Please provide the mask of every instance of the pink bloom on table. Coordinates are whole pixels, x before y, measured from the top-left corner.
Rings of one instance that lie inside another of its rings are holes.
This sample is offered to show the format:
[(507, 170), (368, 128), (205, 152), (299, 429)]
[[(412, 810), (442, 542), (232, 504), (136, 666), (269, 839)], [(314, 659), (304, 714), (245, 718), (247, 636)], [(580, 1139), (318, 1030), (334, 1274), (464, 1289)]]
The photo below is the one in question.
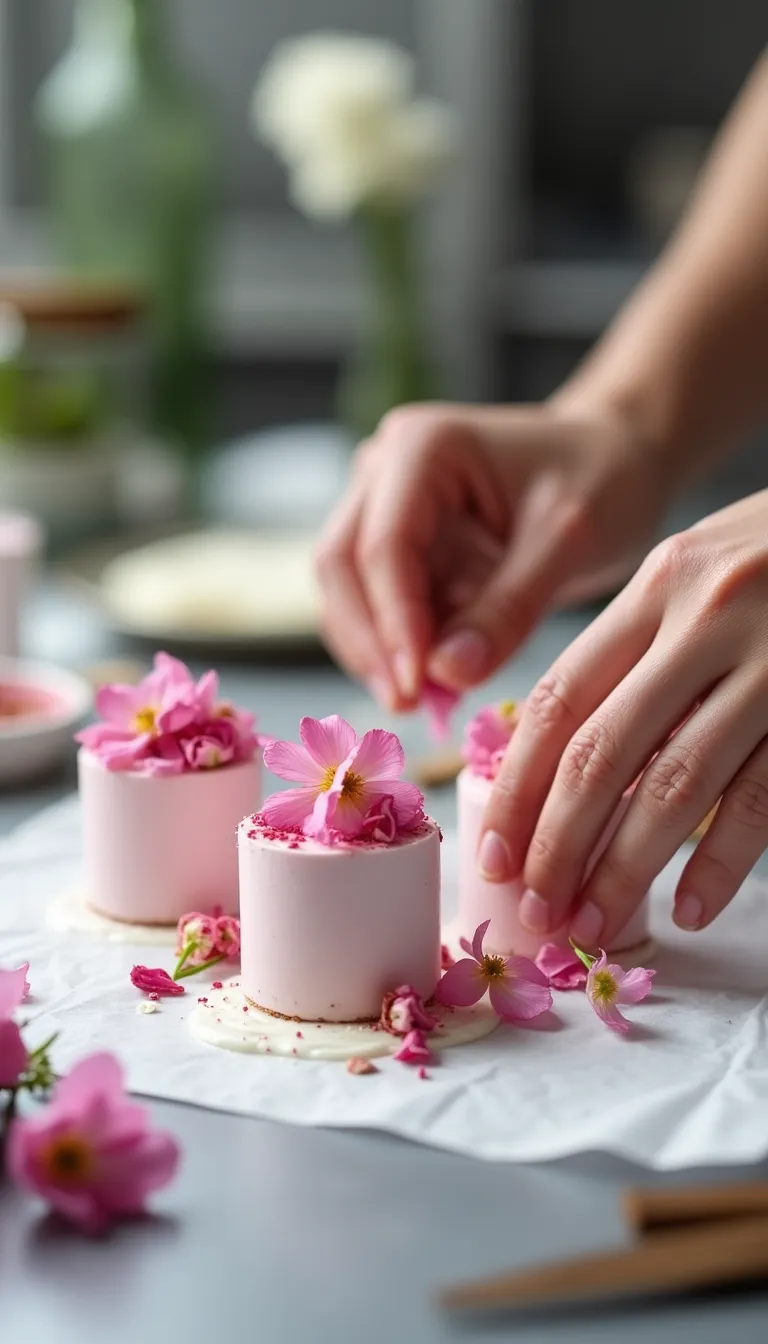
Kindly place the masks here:
[(427, 1032), (434, 1030), (439, 1024), (439, 1020), (427, 1011), (422, 998), (412, 986), (405, 985), (384, 996), (379, 1024), (384, 1030), (394, 1035), (405, 1036), (415, 1029)]
[(197, 912), (190, 912), (181, 916), (177, 925), (177, 939), (175, 951), (178, 956), (186, 955), (185, 960), (188, 965), (200, 965), (216, 955), (217, 933), (217, 920), (210, 916)]
[(168, 1184), (176, 1172), (180, 1151), (173, 1136), (149, 1129), (146, 1109), (133, 1103), (124, 1093), (121, 1067), (112, 1055), (104, 1053), (87, 1057), (56, 1085), (49, 1105), (28, 1119), (15, 1119), (10, 1128), (7, 1155), (8, 1172), (16, 1184), (43, 1197), (62, 1217), (90, 1234), (102, 1232), (118, 1219), (143, 1213), (148, 1195)]
[(12, 1020), (12, 1014), (22, 1002), (29, 988), (26, 978), (29, 963), (25, 963), (17, 969), (12, 971), (0, 970), (0, 1090), (13, 1088), (26, 1067), (28, 1056), (18, 1025)]
[(344, 761), (340, 764), (328, 789), (323, 789), (317, 797), (311, 815), (304, 823), (303, 830), (323, 843), (332, 843), (338, 839), (350, 839), (362, 834), (368, 817), (372, 810), (380, 806), (382, 798), (390, 800), (396, 823), (396, 835), (410, 831), (424, 818), (422, 793), (416, 786), (399, 778), (405, 763), (403, 748), (395, 734), (379, 729), (373, 729), (365, 734), (352, 748)]
[(545, 976), (552, 987), (561, 990), (567, 990), (579, 988), (585, 985), (587, 980), (587, 971), (585, 965), (570, 947), (562, 947), (551, 942), (543, 944), (535, 959), (535, 963)]
[(618, 1010), (618, 1005), (636, 1004), (646, 998), (651, 991), (655, 970), (637, 967), (625, 972), (618, 964), (608, 964), (606, 953), (601, 948), (599, 958), (594, 961), (588, 972), (586, 994), (596, 1013), (612, 1029), (624, 1033), (629, 1031), (631, 1024)]
[(11, 1013), (22, 1003), (28, 994), (30, 987), (27, 977), (30, 962), (25, 962), (14, 970), (5, 970), (0, 967), (0, 1019), (10, 1017)]
[(182, 984), (175, 982), (164, 968), (151, 968), (140, 965), (134, 965), (130, 975), (132, 984), (137, 988), (149, 994), (153, 993), (159, 996), (171, 996), (185, 993), (185, 988)]
[(432, 1056), (422, 1031), (417, 1028), (410, 1031), (405, 1037), (400, 1047), (393, 1057), (397, 1061), (410, 1064), (423, 1065), (431, 1061)]
[(451, 717), (461, 699), (461, 693), (427, 679), (422, 687), (421, 704), (428, 716), (430, 730), (436, 741), (444, 741), (449, 737)]
[(215, 930), (216, 938), (214, 952), (228, 959), (235, 958), (240, 950), (241, 932), (239, 919), (231, 916), (219, 916), (215, 922)]
[(462, 748), (462, 756), (472, 773), (491, 779), (495, 777), (517, 722), (519, 710), (514, 701), (507, 701), (484, 707), (465, 726)]
[(447, 1006), (465, 1007), (477, 1003), (487, 990), (492, 1007), (499, 1017), (507, 1021), (531, 1020), (552, 1007), (552, 997), (546, 977), (533, 961), (521, 956), (504, 957), (483, 952), (483, 942), (491, 920), (487, 920), (477, 928), (471, 945), (462, 937), (460, 947), (470, 955), (456, 962), (444, 975), (438, 985), (435, 997), (438, 1002)]

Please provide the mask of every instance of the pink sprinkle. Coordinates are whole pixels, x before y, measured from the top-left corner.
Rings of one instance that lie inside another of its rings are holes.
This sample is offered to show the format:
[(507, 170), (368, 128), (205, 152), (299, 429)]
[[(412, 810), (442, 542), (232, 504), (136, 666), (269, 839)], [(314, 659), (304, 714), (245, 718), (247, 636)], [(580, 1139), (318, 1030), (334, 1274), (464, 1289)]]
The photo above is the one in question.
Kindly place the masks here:
[(225, 1002), (229, 1002), (229, 997), (227, 996), (223, 996), (223, 1001)]
[(155, 991), (151, 991), (148, 995), (149, 1001), (159, 1001), (160, 995)]
[(208, 996), (199, 996), (197, 1000), (198, 1003), (204, 1003), (204, 1004), (208, 1002), (207, 997)]
[(428, 1075), (424, 1066), (419, 1066), (417, 1073), (418, 1078), (422, 1080), (428, 1080)]
[(211, 983), (214, 989), (220, 989), (224, 986), (222, 981), (218, 980)]
[(293, 1047), (292, 1050), (292, 1054), (295, 1055), (297, 1054), (297, 1051), (296, 1047)]
[(303, 1033), (299, 1030), (298, 1029), (295, 1036), (299, 1039), (303, 1039)]
[(298, 841), (292, 841), (288, 844), (287, 848), (291, 850), (295, 850), (300, 847)]
[(243, 1012), (246, 1013), (249, 1011), (248, 1005), (244, 1005), (242, 1009)]

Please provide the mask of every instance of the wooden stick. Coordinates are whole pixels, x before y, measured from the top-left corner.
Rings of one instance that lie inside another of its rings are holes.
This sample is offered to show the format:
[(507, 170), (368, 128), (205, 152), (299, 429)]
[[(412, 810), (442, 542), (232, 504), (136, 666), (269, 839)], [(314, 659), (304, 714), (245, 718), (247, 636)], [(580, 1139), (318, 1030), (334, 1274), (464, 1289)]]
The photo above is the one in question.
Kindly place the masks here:
[(491, 1311), (567, 1305), (680, 1291), (751, 1280), (768, 1275), (768, 1216), (663, 1232), (641, 1242), (636, 1248), (588, 1256), (541, 1267), (503, 1274), (489, 1279), (447, 1289), (439, 1297), (440, 1304), (449, 1311)]
[(453, 782), (463, 767), (464, 762), (458, 748), (445, 748), (413, 762), (409, 769), (409, 777), (422, 788), (436, 788), (447, 785)]
[(768, 1217), (768, 1182), (744, 1183), (670, 1189), (630, 1189), (624, 1196), (624, 1213), (631, 1228), (640, 1233), (668, 1225), (762, 1214)]

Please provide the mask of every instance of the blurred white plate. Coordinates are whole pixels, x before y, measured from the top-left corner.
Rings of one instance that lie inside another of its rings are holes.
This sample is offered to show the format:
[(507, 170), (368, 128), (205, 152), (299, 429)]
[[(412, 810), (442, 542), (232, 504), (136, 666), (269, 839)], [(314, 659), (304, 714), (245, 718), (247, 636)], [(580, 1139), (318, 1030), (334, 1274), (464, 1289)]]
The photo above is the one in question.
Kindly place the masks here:
[(73, 733), (84, 721), (92, 705), (93, 696), (91, 687), (84, 679), (64, 669), (52, 665), (32, 663), (3, 657), (0, 664), (0, 784), (6, 785), (30, 779), (51, 769), (73, 751)]
[(121, 632), (149, 640), (225, 646), (257, 643), (292, 644), (317, 640), (317, 607), (313, 565), (314, 536), (306, 533), (270, 533), (210, 529), (154, 541), (106, 561), (96, 582), (107, 623)]

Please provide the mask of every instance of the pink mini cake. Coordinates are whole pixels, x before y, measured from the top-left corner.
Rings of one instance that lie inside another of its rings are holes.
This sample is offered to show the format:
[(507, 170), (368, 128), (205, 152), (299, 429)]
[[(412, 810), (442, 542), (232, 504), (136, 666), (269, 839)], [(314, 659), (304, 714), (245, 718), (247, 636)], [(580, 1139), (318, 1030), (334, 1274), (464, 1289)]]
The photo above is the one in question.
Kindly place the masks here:
[(399, 778), (405, 759), (396, 735), (375, 729), (359, 739), (346, 721), (334, 716), (322, 720), (302, 719), (301, 745), (277, 742), (265, 748), (265, 762), (275, 774), (300, 783), (300, 787), (271, 796), (257, 815), (243, 820), (239, 830), (242, 989), (253, 1004), (276, 1015), (310, 1021), (345, 1022), (378, 1019), (384, 995), (400, 985), (411, 985), (424, 1000), (433, 996), (440, 974), (440, 831), (423, 813), (423, 797), (417, 788)]
[[(515, 725), (516, 706), (510, 702), (486, 707), (466, 726), (463, 754), (467, 764), (458, 777), (457, 792), (459, 848), (459, 933), (469, 939), (477, 925), (490, 918), (488, 937), (489, 950), (506, 956), (514, 953), (534, 958), (544, 942), (568, 945), (568, 930), (566, 926), (544, 936), (531, 933), (520, 924), (517, 910), (525, 887), (520, 879), (505, 883), (490, 883), (482, 878), (476, 865), (484, 812), (490, 797), (496, 772)], [(618, 953), (642, 944), (648, 937), (647, 899), (612, 942), (607, 951)], [(591, 858), (589, 868), (593, 868), (607, 847), (629, 805), (630, 795), (625, 794)]]
[(260, 740), (253, 730), (253, 716), (218, 698), (218, 677), (209, 671), (196, 684), (185, 665), (160, 652), (152, 672), (137, 686), (102, 687), (95, 702), (102, 720), (79, 734), (78, 770), (82, 810), (86, 901), (94, 910), (113, 919), (136, 924), (173, 925), (188, 910), (207, 912), (219, 906), (225, 914), (238, 913), (236, 830), (241, 819), (260, 799)]

